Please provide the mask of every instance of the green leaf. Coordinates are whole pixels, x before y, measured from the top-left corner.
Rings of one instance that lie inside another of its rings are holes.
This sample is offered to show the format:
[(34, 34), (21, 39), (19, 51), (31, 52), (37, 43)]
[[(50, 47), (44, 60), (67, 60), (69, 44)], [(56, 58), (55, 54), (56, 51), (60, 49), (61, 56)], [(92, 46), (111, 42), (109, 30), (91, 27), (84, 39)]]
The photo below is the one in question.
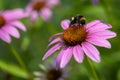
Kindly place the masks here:
[(5, 71), (15, 76), (24, 78), (28, 78), (28, 76), (26, 72), (22, 69), (16, 65), (12, 64), (9, 63), (4, 61), (0, 60), (0, 68)]

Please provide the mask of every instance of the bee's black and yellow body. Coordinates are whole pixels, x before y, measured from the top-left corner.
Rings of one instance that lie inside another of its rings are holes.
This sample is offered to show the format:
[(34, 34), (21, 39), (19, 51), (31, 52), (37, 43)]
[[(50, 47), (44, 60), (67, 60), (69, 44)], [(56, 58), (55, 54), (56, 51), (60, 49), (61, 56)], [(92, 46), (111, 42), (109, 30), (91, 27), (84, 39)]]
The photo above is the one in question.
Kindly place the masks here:
[(85, 24), (86, 18), (83, 16), (78, 15), (76, 16), (71, 17), (70, 22), (70, 26), (74, 24), (83, 25)]

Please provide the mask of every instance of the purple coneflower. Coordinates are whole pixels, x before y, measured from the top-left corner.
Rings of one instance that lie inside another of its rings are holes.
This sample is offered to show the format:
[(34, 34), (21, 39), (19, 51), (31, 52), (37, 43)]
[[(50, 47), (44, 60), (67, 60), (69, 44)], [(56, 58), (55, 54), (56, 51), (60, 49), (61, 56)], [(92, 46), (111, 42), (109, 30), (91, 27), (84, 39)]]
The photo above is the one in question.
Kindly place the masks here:
[[(70, 60), (72, 56), (73, 55), (75, 59), (78, 63), (82, 63), (84, 59), (84, 54), (94, 61), (96, 62), (100, 62), (100, 54), (98, 50), (94, 45), (107, 48), (111, 48), (111, 45), (107, 39), (112, 38), (116, 36), (116, 33), (113, 32), (107, 29), (109, 29), (113, 27), (109, 24), (104, 23), (100, 20), (96, 20), (92, 21), (85, 25), (80, 24), (78, 24), (74, 23), (78, 21), (73, 21), (72, 22), (69, 20), (63, 20), (61, 23), (61, 25), (64, 30), (64, 32), (61, 32), (54, 35), (50, 38), (50, 42), (48, 46), (48, 47), (52, 46), (46, 53), (43, 58), (44, 61), (45, 59), (56, 51), (60, 49), (61, 49), (60, 53), (58, 54), (56, 62), (58, 63), (56, 64), (62, 68), (66, 67), (65, 66)], [(75, 17), (71, 18), (74, 19), (74, 18)], [(75, 19), (77, 20), (77, 18)], [(84, 20), (83, 23), (84, 24)]]
[(3, 12), (0, 12), (0, 39), (8, 43), (11, 43), (11, 39), (10, 36), (12, 36), (16, 38), (20, 38), (20, 35), (17, 29), (15, 28), (18, 28), (24, 31), (26, 31), (26, 29), (24, 25), (19, 21), (17, 20), (22, 18), (27, 16), (24, 14), (24, 10), (20, 9), (16, 9), (14, 10), (7, 10)]
[(99, 1), (100, 0), (92, 0), (92, 3), (93, 5), (97, 5)]
[(31, 0), (31, 2), (27, 5), (26, 10), (26, 12), (30, 17), (32, 21), (36, 21), (39, 15), (40, 16), (41, 16), (44, 21), (46, 21), (50, 20), (50, 19), (52, 15), (51, 7), (52, 8), (54, 6), (59, 4), (59, 0)]
[[(56, 64), (53, 60), (53, 63), (52, 64), (48, 63), (44, 66), (45, 65), (40, 64), (39, 66), (41, 70), (42, 69), (41, 71), (35, 71), (34, 73), (36, 77), (35, 76), (34, 80), (64, 80), (64, 77), (65, 79), (68, 75), (67, 72), (67, 68), (62, 69), (58, 68), (57, 69), (55, 64)], [(43, 73), (43, 71), (44, 71), (44, 72)]]

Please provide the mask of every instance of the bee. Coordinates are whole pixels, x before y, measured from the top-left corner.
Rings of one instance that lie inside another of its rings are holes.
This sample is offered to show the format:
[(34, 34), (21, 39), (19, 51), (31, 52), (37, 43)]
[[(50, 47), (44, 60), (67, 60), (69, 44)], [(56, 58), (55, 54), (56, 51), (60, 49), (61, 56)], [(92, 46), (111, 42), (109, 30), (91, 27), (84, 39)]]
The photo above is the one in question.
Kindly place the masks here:
[(70, 22), (70, 26), (74, 24), (81, 25), (85, 25), (86, 18), (84, 16), (78, 15), (76, 16), (71, 17)]

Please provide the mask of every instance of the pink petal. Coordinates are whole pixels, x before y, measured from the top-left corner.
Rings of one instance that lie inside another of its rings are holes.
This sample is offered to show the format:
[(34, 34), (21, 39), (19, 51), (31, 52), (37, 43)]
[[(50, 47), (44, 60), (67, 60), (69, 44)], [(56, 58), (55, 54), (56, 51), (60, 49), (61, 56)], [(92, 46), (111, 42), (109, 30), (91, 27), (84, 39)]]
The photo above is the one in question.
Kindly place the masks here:
[(63, 43), (59, 43), (57, 44), (48, 50), (42, 59), (43, 60), (44, 60), (51, 55), (56, 51), (59, 49), (61, 49), (59, 48), (63, 46)]
[(3, 27), (3, 30), (12, 36), (16, 38), (20, 38), (20, 35), (17, 29), (9, 25), (7, 25)]
[(26, 15), (24, 10), (22, 9), (17, 8), (19, 9), (9, 10), (2, 13), (2, 14), (6, 20), (7, 22), (12, 21), (18, 19), (20, 19), (28, 16)]
[(60, 68), (64, 68), (70, 60), (72, 56), (73, 48), (72, 47), (68, 47), (64, 49), (61, 61)]
[(61, 33), (57, 33), (51, 36), (49, 40), (50, 41), (57, 37), (57, 36), (61, 36), (59, 35), (63, 34), (63, 32), (59, 32)]
[(64, 20), (61, 22), (61, 26), (64, 30), (68, 28), (69, 26), (69, 22), (71, 21), (68, 20)]
[(33, 11), (32, 13), (31, 11), (30, 17), (31, 21), (35, 22), (38, 18), (38, 12), (37, 11)]
[(73, 50), (73, 54), (75, 59), (78, 63), (82, 63), (84, 58), (84, 53), (80, 45), (78, 45), (74, 47)]
[(43, 20), (48, 21), (49, 21), (52, 15), (52, 13), (50, 9), (48, 8), (43, 8), (42, 10), (41, 8), (40, 15), (43, 19)]
[(29, 13), (33, 10), (32, 9), (33, 2), (32, 2), (28, 3), (28, 4), (25, 10), (26, 13), (31, 14)]
[(47, 0), (46, 3), (47, 1), (47, 6), (51, 8), (59, 4), (60, 2), (60, 0)]
[(59, 68), (60, 68), (60, 65), (62, 57), (64, 53), (65, 48), (63, 48), (58, 55), (56, 59), (56, 67)]
[(83, 42), (82, 45), (82, 47), (86, 55), (91, 59), (96, 62), (100, 62), (100, 55), (98, 50), (96, 50), (98, 49), (94, 47), (94, 46), (87, 42)]
[(97, 24), (101, 23), (101, 20), (95, 20), (93, 21), (92, 21), (85, 25), (86, 29), (90, 28), (96, 25)]
[(92, 27), (87, 29), (88, 32), (91, 33), (97, 32), (100, 31), (107, 29), (109, 29), (113, 27), (109, 24), (99, 23), (100, 24), (96, 24), (96, 25)]
[(11, 22), (10, 24), (24, 31), (26, 31), (26, 27), (23, 25), (25, 24), (23, 24), (19, 21), (13, 21), (15, 22)]
[(102, 38), (107, 39), (111, 38), (116, 37), (116, 33), (109, 30), (105, 30), (101, 31), (93, 33), (88, 33), (88, 37), (98, 37)]
[(110, 42), (102, 38), (97, 38), (93, 37), (95, 38), (88, 38), (87, 41), (95, 45), (107, 48), (111, 48), (111, 44), (109, 43)]
[(0, 30), (0, 38), (4, 41), (8, 43), (11, 43), (11, 39), (8, 33), (7, 33), (2, 30)]
[(53, 44), (57, 42), (62, 40), (62, 38), (60, 37), (58, 38), (56, 38), (49, 43), (48, 46), (48, 47)]

